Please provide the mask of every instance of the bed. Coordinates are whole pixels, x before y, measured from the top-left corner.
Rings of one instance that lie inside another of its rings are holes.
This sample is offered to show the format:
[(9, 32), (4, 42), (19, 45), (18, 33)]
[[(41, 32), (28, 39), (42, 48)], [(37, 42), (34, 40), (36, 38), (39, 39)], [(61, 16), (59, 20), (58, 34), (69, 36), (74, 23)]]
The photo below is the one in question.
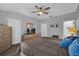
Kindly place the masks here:
[(58, 56), (62, 53), (59, 53), (60, 48), (59, 47), (59, 43), (58, 45), (59, 40), (47, 39), (43, 38), (39, 38), (38, 40), (29, 41), (25, 41), (21, 43), (21, 55), (30, 56)]

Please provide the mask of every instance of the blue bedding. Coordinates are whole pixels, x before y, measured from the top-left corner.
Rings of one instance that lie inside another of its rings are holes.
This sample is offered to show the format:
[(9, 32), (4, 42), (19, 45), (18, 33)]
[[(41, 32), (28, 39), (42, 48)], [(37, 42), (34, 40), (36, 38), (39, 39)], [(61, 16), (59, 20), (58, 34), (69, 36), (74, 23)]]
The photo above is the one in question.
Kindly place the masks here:
[(65, 38), (59, 42), (60, 48), (68, 48), (69, 55), (72, 56), (79, 56), (79, 37), (78, 37), (74, 36), (76, 37)]
[(61, 48), (68, 48), (68, 47), (73, 41), (74, 40), (78, 37), (68, 37), (70, 38), (65, 38), (60, 41), (59, 44)]
[(69, 46), (68, 49), (70, 57), (71, 56), (79, 56), (79, 38), (78, 38), (72, 42)]
[(66, 38), (64, 39), (63, 40), (59, 42), (60, 47), (63, 48), (67, 48), (72, 42), (72, 40)]

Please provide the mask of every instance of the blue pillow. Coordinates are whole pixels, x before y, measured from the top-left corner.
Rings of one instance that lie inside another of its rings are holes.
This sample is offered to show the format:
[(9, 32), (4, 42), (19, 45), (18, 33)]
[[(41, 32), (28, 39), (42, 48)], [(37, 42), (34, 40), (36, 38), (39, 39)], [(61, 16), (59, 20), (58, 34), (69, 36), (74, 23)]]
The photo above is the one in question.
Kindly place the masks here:
[(67, 38), (63, 39), (63, 40), (59, 42), (59, 46), (62, 48), (68, 48), (68, 46), (72, 43), (72, 39), (71, 41), (72, 38)]
[(71, 56), (79, 56), (79, 38), (77, 38), (71, 43), (73, 44), (70, 44), (68, 49), (70, 57)]
[(74, 36), (70, 39), (74, 41), (76, 38), (79, 38), (78, 36)]

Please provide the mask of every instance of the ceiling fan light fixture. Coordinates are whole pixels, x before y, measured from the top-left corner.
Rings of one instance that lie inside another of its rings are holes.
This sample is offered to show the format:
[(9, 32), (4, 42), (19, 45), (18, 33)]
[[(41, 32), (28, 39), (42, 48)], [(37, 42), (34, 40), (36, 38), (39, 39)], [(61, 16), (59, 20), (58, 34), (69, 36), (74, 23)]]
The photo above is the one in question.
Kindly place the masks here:
[(40, 14), (40, 15), (44, 13), (40, 11), (37, 13)]

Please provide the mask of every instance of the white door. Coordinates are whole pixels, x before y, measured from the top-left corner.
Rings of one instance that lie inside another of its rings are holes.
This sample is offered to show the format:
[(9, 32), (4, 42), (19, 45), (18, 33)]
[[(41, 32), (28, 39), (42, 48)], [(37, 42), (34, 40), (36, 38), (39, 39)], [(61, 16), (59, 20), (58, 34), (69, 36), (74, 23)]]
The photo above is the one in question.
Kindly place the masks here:
[(64, 24), (63, 34), (63, 38), (64, 38), (71, 35), (68, 28), (70, 27), (74, 27), (75, 25), (75, 21), (73, 20), (69, 20), (71, 21), (65, 21)]
[(21, 20), (12, 19), (8, 19), (8, 26), (11, 26), (12, 28), (12, 44), (17, 44), (21, 42)]
[(41, 36), (43, 37), (47, 37), (47, 24), (41, 24)]

